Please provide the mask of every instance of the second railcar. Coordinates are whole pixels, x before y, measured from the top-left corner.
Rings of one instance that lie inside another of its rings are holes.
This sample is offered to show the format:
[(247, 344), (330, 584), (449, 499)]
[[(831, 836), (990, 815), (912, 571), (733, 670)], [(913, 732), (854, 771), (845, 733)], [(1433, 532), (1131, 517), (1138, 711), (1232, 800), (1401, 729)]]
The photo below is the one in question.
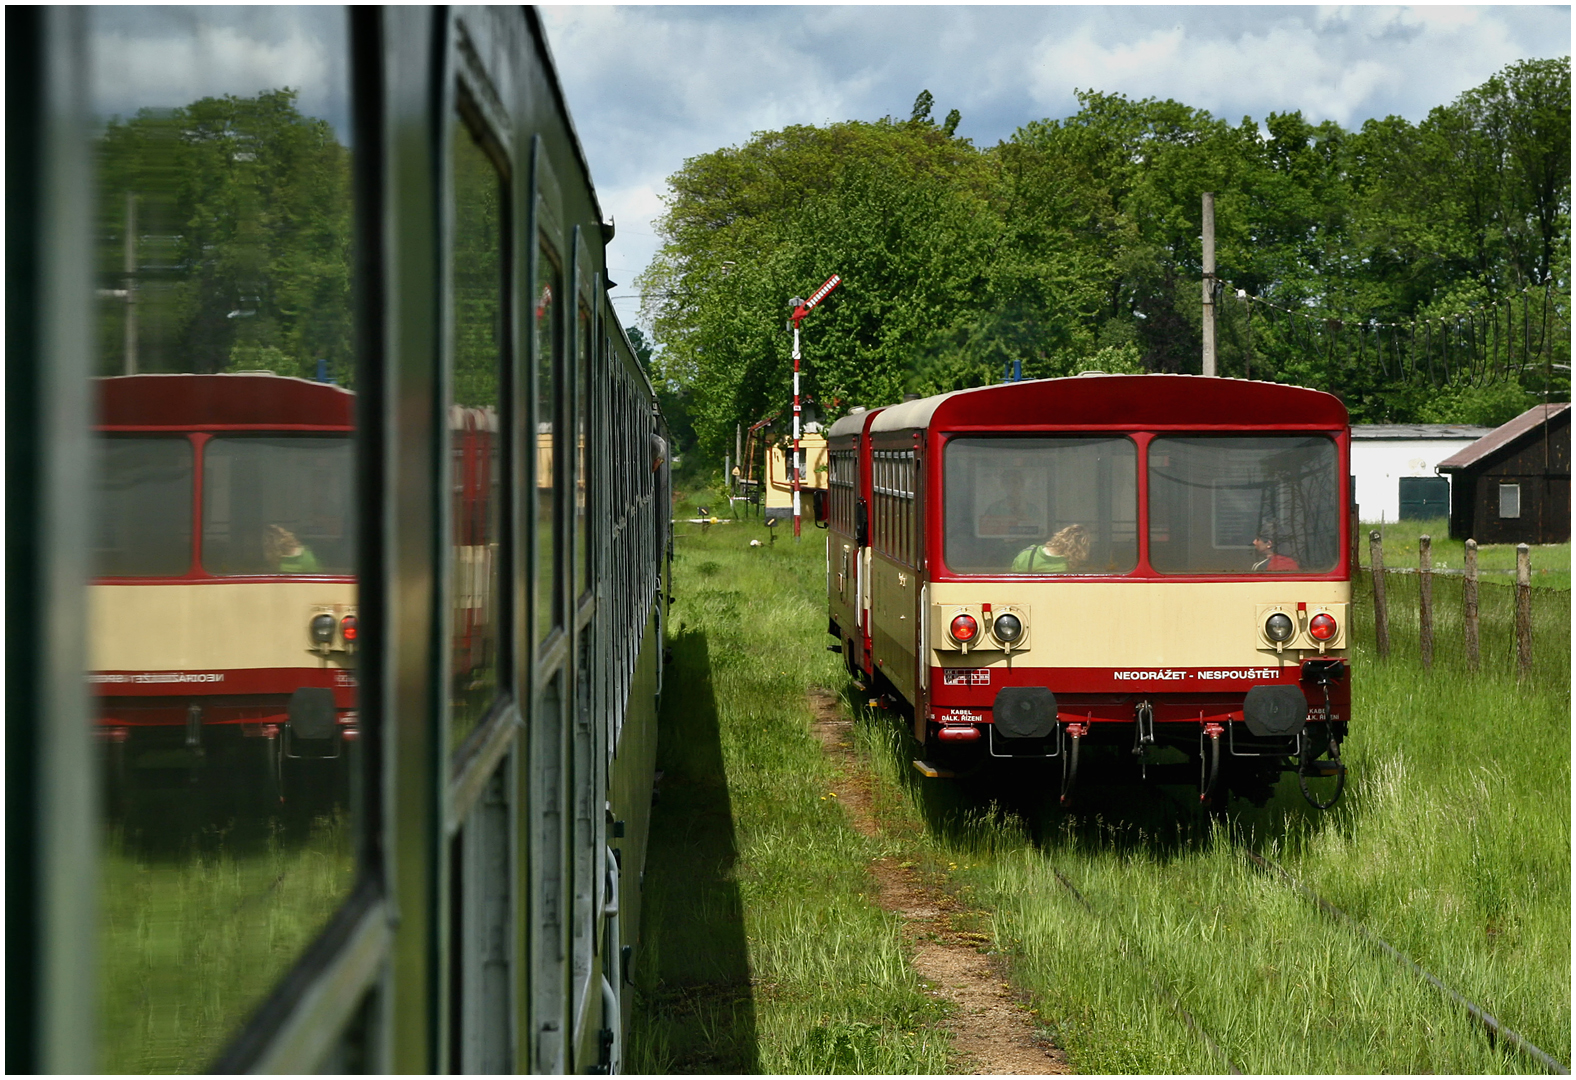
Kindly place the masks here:
[[(1336, 397), (1313, 390), (1255, 382), (1159, 374), (1139, 376), (1095, 375), (986, 387), (902, 403), (834, 426), (832, 451), (859, 465), (849, 526), (831, 533), (829, 564), (830, 628), (867, 678), (911, 719), (914, 736), (927, 748), (921, 769), (937, 775), (995, 759), (1041, 758), (1060, 765), (1063, 799), (1070, 798), (1081, 752), (1095, 746), (1130, 748), (1141, 765), (1161, 746), (1182, 750), (1196, 770), (1206, 804), (1229, 788), (1260, 801), (1285, 770), (1344, 781), (1338, 752), (1349, 722), (1348, 414)], [(851, 560), (868, 615), (848, 600), (843, 560)], [(849, 542), (868, 516), (868, 549)]]

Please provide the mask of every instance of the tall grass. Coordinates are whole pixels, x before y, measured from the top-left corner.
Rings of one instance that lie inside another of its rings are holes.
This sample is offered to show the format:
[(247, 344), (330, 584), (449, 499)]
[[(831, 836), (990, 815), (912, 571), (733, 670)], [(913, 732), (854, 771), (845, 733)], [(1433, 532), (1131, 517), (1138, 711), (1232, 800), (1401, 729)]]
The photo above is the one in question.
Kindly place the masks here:
[(631, 1029), (630, 1068), (642, 1072), (935, 1073), (946, 1069), (948, 1041), (931, 1023), (940, 1013), (906, 960), (898, 916), (879, 909), (868, 867), (871, 861), (896, 849), (852, 830), (831, 791), (832, 769), (812, 732), (807, 687), (841, 685), (841, 662), (825, 650), (823, 533), (812, 529), (799, 545), (752, 522), (684, 530), (675, 542), (675, 596), (670, 618), (672, 657), (661, 717), (658, 766), (663, 772), (647, 869), (641, 952), (633, 968), (642, 1000)]
[[(233, 843), (232, 826), (217, 824), (167, 850), (159, 850), (118, 824), (108, 836), (104, 858), (100, 950), (103, 959), (101, 1025), (102, 1069), (118, 1073), (202, 1072), (209, 1068), (221, 1049), (323, 926), (354, 883), (351, 825), (343, 811), (302, 823), (304, 836), (293, 836), (275, 819), (256, 843)], [(162, 842), (184, 831), (173, 821), (156, 839)]]
[[(1232, 842), (1234, 836), (1281, 860), (1298, 877), (1547, 1052), (1570, 1061), (1570, 764), (1569, 631), (1547, 626), (1536, 678), (1523, 682), (1499, 653), (1476, 677), (1448, 660), (1425, 673), (1403, 633), (1388, 664), (1376, 660), (1370, 621), (1357, 623), (1354, 661), (1354, 717), (1345, 755), (1354, 778), (1341, 805), (1324, 815), (1306, 808), (1289, 777), (1262, 811), (1234, 801), (1222, 822), (1187, 813), (1189, 791), (1174, 801), (1138, 786), (1091, 793), (1080, 812), (1063, 813), (1054, 806), (1054, 778), (1005, 773), (946, 790), (911, 780), (904, 742), (879, 720), (868, 720), (865, 738), (891, 786), (908, 788), (938, 864), (954, 865), (957, 887), (987, 911), (994, 936), (1079, 1072), (1219, 1071), (1220, 1066), (1152, 987), (1157, 978), (1246, 1072), (1538, 1072), (1534, 1064), (1484, 1039), (1482, 1032), (1431, 989), (1317, 911), (1305, 898), (1250, 866)], [(1054, 878), (1059, 868), (1096, 909), (1090, 916)]]
[[(921, 781), (909, 765), (915, 749), (889, 713), (861, 714), (856, 736), (875, 769), (885, 828), (879, 841), (854, 834), (827, 793), (828, 765), (809, 732), (804, 687), (848, 685), (825, 646), (822, 534), (770, 543), (756, 524), (721, 525), (678, 541), (675, 668), (664, 708), (713, 710), (709, 723), (665, 712), (663, 806), (687, 805), (672, 780), (702, 773), (695, 747), (713, 738), (731, 847), (710, 900), (685, 863), (649, 869), (647, 929), (688, 920), (708, 933), (656, 935), (660, 957), (638, 973), (648, 1009), (636, 1025), (631, 1065), (654, 1071), (884, 1072), (941, 1071), (947, 1044), (926, 1026), (937, 1015), (905, 961), (895, 918), (874, 905), (867, 863), (882, 854), (920, 860), (942, 876), (992, 937), (1045, 1027), (1081, 1072), (1218, 1072), (1222, 1066), (1154, 988), (1158, 980), (1245, 1072), (1533, 1072), (1531, 1063), (1494, 1044), (1435, 992), (1245, 860), (1233, 838), (1256, 847), (1543, 1049), (1570, 1061), (1570, 733), (1568, 592), (1535, 595), (1535, 678), (1517, 680), (1494, 600), (1485, 598), (1484, 669), (1474, 677), (1442, 646), (1432, 672), (1418, 664), (1415, 631), (1392, 592), (1392, 659), (1376, 660), (1366, 593), (1354, 598), (1354, 718), (1345, 753), (1353, 777), (1341, 805), (1322, 815), (1307, 807), (1288, 777), (1264, 810), (1233, 801), (1222, 821), (1192, 812), (1190, 791), (1126, 785), (1091, 791), (1074, 813), (1056, 808), (1056, 778), (1030, 769), (955, 782)], [(724, 945), (728, 894), (741, 929), (739, 982), (704, 982), (704, 949)], [(1060, 869), (1094, 907), (1092, 916), (1055, 879)], [(1435, 601), (1448, 608), (1451, 582), (1440, 580)]]

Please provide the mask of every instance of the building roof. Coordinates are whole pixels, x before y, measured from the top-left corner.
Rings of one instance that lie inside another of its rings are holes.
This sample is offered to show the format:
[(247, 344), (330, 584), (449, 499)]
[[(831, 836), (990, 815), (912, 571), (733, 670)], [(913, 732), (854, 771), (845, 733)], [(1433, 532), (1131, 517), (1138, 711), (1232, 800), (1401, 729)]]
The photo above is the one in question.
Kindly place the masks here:
[(1553, 420), (1570, 409), (1569, 403), (1554, 403), (1536, 406), (1497, 428), (1443, 461), (1436, 468), (1440, 471), (1452, 471), (1468, 468), (1543, 424), (1546, 419)]
[(1353, 441), (1393, 440), (1397, 441), (1438, 440), (1477, 440), (1494, 430), (1488, 427), (1452, 424), (1354, 424), (1351, 429)]

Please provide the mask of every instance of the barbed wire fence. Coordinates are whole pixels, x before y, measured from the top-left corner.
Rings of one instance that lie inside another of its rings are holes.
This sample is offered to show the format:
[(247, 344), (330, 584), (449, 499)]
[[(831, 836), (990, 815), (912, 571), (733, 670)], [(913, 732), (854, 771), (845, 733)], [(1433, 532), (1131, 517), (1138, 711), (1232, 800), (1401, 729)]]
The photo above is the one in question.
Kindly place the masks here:
[(1329, 314), (1309, 307), (1295, 307), (1255, 294), (1225, 278), (1218, 279), (1224, 299), (1234, 298), (1244, 311), (1242, 357), (1246, 377), (1273, 381), (1288, 352), (1303, 361), (1318, 360), (1330, 367), (1365, 371), (1388, 383), (1421, 382), (1438, 387), (1453, 383), (1475, 388), (1494, 382), (1521, 381), (1541, 375), (1549, 383), (1555, 367), (1568, 377), (1571, 327), (1569, 300), (1550, 279), (1453, 313), (1398, 319)]

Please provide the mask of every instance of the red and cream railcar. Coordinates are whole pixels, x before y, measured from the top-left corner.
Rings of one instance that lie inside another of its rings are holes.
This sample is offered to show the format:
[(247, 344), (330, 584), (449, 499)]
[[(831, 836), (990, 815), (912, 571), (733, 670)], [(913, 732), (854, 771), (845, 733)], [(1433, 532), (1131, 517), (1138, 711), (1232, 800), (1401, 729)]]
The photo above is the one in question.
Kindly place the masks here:
[[(921, 770), (937, 775), (972, 758), (1060, 758), (1065, 798), (1077, 776), (1080, 747), (1119, 746), (1145, 763), (1153, 746), (1180, 748), (1195, 765), (1206, 802), (1225, 784), (1258, 799), (1284, 771), (1345, 779), (1338, 752), (1349, 721), (1348, 416), (1338, 399), (1318, 391), (1258, 382), (1173, 375), (1091, 375), (963, 390), (846, 418), (833, 428), (833, 451), (859, 463), (855, 506), (829, 534), (830, 627), (873, 683), (912, 715), (914, 734), (928, 749)], [(868, 512), (868, 551), (859, 551), (856, 523)]]
[(828, 469), (828, 550), (829, 633), (837, 638), (851, 675), (870, 670), (869, 604), (869, 569), (868, 510), (871, 496), (869, 427), (882, 410), (857, 408), (830, 426), (827, 433)]
[(356, 735), (357, 580), (354, 573), (353, 393), (331, 385), (264, 374), (149, 374), (99, 379), (99, 517), (93, 544), (96, 560), (89, 610), (89, 679), (96, 694), (99, 735), (120, 751), (185, 749), (200, 757), (252, 745), (273, 772), (285, 756), (335, 757)]

